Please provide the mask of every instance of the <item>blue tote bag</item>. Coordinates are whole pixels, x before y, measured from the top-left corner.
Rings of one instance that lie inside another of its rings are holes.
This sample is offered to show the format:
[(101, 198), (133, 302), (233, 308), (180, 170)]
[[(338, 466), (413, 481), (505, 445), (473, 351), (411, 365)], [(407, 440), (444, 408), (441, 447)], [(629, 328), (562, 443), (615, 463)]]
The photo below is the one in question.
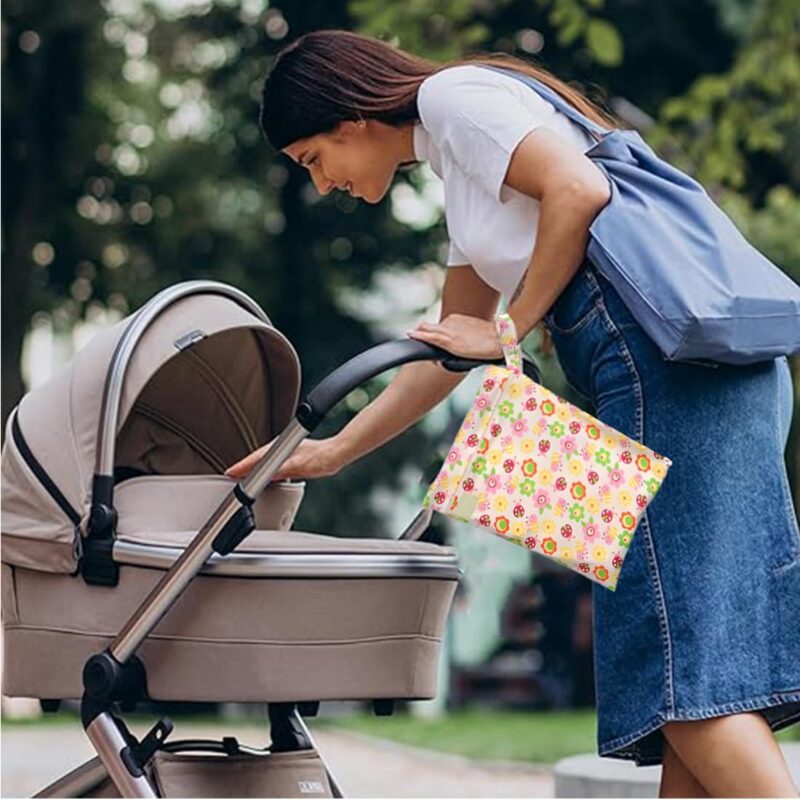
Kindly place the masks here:
[(706, 359), (734, 364), (745, 364), (800, 352), (800, 287), (749, 243), (698, 182), (658, 157), (636, 130), (606, 130), (580, 113), (550, 88), (526, 74), (506, 68), (479, 65), (518, 78), (598, 140), (585, 154), (609, 177), (612, 198), (591, 223), (586, 254), (595, 267), (611, 282), (636, 319), (669, 360)]

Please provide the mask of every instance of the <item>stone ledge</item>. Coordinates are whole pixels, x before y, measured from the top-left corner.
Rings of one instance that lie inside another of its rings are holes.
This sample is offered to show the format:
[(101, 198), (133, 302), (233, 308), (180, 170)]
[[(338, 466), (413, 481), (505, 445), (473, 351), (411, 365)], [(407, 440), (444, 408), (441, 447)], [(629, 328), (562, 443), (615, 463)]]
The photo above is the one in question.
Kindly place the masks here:
[[(603, 757), (593, 754), (582, 754), (561, 759), (553, 768), (555, 783), (555, 798), (589, 798), (598, 797), (639, 798), (657, 797), (661, 775), (661, 765), (639, 767), (632, 761)], [(800, 743), (781, 742), (780, 746), (789, 765), (795, 783), (800, 787)]]

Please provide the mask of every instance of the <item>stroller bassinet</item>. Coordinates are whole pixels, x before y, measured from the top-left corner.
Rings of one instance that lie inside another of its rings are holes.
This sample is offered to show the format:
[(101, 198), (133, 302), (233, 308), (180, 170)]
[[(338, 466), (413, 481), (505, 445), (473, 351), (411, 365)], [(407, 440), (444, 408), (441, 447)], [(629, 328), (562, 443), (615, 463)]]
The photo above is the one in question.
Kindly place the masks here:
[[(295, 350), (252, 299), (229, 285), (196, 280), (165, 289), (134, 314), (96, 335), (56, 376), (24, 397), (9, 419), (2, 457), (2, 573), (5, 694), (46, 699), (82, 698), (82, 721), (99, 756), (44, 792), (43, 796), (88, 796), (101, 779), (124, 795), (146, 797), (173, 790), (156, 773), (168, 754), (164, 724), (140, 743), (128, 732), (118, 711), (142, 700), (269, 702), (273, 746), (252, 756), (262, 764), (279, 751), (318, 756), (299, 712), (314, 713), (319, 700), (433, 699), (443, 629), (460, 574), (453, 549), (417, 540), (429, 524), (430, 514), (422, 511), (398, 540), (336, 537), (290, 530), (304, 491), (304, 482), (270, 480), (281, 464), (333, 405), (368, 378), (412, 360), (434, 359), (463, 372), (480, 364), (414, 340), (388, 342), (356, 356), (325, 379), (298, 405), (300, 366)], [(325, 778), (295, 781), (295, 796), (342, 794), (321, 756), (299, 766)], [(221, 474), (227, 466), (277, 436), (269, 452), (247, 478), (237, 483)], [(271, 797), (270, 781), (263, 779), (257, 791)]]

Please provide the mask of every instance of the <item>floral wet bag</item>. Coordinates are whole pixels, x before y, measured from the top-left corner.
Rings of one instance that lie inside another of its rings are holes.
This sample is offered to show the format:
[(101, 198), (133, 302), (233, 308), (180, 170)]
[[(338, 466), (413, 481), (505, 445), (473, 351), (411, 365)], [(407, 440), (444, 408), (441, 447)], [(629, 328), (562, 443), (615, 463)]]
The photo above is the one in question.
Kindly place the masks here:
[(639, 520), (659, 489), (671, 464), (671, 460), (630, 438), (528, 378), (522, 371), (522, 358), (513, 323), (507, 314), (498, 314), (495, 320), (506, 362), (505, 366), (486, 366), (483, 381), (439, 473), (430, 486), (422, 504), (460, 521), (467, 522), (552, 559), (613, 591)]

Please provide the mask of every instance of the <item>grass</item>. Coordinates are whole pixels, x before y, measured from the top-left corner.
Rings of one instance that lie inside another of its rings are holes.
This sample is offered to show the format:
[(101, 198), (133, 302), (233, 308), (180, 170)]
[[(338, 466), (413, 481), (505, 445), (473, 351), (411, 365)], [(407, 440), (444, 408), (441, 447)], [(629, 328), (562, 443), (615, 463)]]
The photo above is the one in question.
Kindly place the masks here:
[[(476, 709), (452, 712), (439, 719), (427, 719), (399, 713), (389, 717), (378, 717), (367, 714), (331, 717), (322, 716), (308, 720), (311, 730), (344, 730), (429, 750), (448, 753), (479, 760), (503, 760), (542, 764), (552, 764), (569, 755), (596, 752), (596, 714), (594, 710), (540, 712), (530, 711), (496, 711)], [(79, 716), (67, 711), (30, 720), (3, 720), (3, 726), (80, 725)], [(174, 717), (175, 722), (219, 724), (221, 736), (231, 724), (238, 727), (259, 726), (264, 724), (250, 718), (237, 721), (220, 719), (209, 714)], [(800, 742), (800, 725), (796, 724), (777, 733), (776, 738), (782, 742)], [(143, 727), (154, 718), (136, 714), (124, 717), (133, 727)]]

